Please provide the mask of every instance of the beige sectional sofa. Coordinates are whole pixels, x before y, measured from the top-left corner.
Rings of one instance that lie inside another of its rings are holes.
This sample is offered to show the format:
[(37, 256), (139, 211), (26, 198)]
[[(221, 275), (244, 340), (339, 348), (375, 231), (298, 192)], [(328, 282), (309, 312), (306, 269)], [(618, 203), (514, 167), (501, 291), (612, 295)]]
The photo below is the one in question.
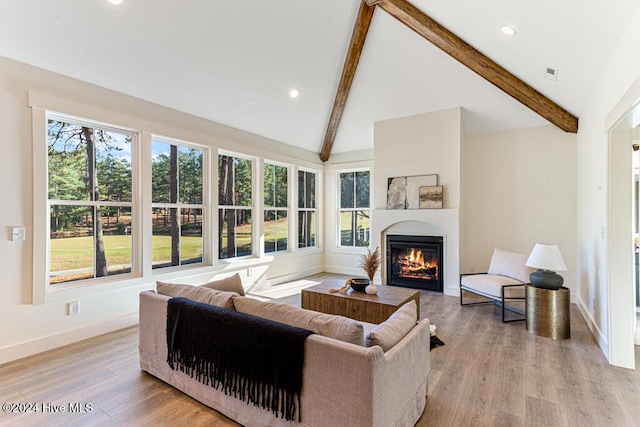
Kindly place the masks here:
[(425, 319), (415, 323), (416, 310), (415, 303), (407, 304), (381, 325), (371, 325), (342, 317), (324, 314), (285, 305), (261, 302), (232, 292), (211, 291), (214, 295), (203, 301), (201, 287), (194, 287), (201, 301), (233, 309), (317, 332), (306, 339), (304, 347), (303, 385), (300, 397), (300, 421), (285, 421), (269, 411), (237, 399), (200, 382), (181, 372), (172, 370), (167, 363), (167, 341), (166, 336), (167, 302), (172, 296), (189, 296), (184, 287), (177, 292), (162, 288), (164, 295), (149, 290), (140, 294), (139, 350), (142, 369), (243, 425), (250, 426), (275, 426), (294, 425), (317, 426), (413, 426), (424, 411), (430, 367), (429, 348), (429, 322)]

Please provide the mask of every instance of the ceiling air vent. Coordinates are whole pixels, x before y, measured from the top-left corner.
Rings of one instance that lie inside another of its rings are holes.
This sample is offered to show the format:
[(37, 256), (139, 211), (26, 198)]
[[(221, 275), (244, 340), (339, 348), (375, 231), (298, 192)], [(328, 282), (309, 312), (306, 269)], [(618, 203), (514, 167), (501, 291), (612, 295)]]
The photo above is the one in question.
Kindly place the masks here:
[(557, 78), (558, 70), (550, 67), (545, 67), (545, 77), (548, 79), (553, 81), (557, 81)]

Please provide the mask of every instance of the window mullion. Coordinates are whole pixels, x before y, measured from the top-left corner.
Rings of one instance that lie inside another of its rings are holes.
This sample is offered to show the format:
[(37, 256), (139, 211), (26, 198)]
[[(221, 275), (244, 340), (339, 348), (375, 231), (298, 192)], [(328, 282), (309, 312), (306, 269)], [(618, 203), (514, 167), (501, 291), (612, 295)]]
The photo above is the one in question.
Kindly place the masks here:
[(287, 214), (289, 218), (288, 225), (288, 250), (295, 253), (298, 248), (299, 243), (298, 228), (299, 214), (300, 210), (299, 205), (299, 201), (296, 196), (299, 194), (298, 184), (299, 186), (298, 174), (298, 170), (297, 166), (288, 167), (288, 201)]
[[(264, 247), (265, 243), (265, 232), (264, 221), (265, 213), (264, 190), (265, 181), (264, 178), (264, 174), (265, 166), (264, 159), (260, 158), (255, 161), (253, 166), (255, 179), (254, 178), (253, 197), (253, 208), (252, 208), (254, 220), (252, 221), (253, 225), (253, 235), (259, 237), (256, 239), (252, 239), (253, 245), (253, 253), (257, 255), (258, 258), (263, 258), (265, 255), (265, 251)], [(257, 211), (261, 213), (259, 218), (256, 214)]]
[(137, 249), (137, 253), (136, 262), (134, 266), (135, 271), (145, 277), (150, 277), (152, 274), (153, 222), (152, 188), (152, 135), (148, 132), (141, 132), (139, 135), (139, 143), (138, 148), (135, 153), (134, 164), (138, 173), (133, 175), (137, 177), (134, 181), (134, 188), (136, 195), (137, 208), (134, 209), (136, 213), (134, 217), (134, 226), (142, 232), (133, 235), (134, 242), (134, 249)]

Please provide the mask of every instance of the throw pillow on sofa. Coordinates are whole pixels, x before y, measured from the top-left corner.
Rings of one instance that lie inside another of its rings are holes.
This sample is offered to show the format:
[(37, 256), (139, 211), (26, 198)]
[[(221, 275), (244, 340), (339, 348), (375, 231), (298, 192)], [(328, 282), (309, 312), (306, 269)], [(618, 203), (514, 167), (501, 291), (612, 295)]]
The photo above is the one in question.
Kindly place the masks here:
[(236, 311), (265, 318), (270, 320), (305, 329), (310, 330), (318, 334), (362, 346), (364, 346), (364, 336), (363, 327), (361, 323), (354, 320), (341, 316), (327, 314), (283, 304), (264, 302), (252, 298), (244, 297), (237, 297), (233, 299)]
[(174, 284), (161, 282), (157, 282), (157, 292), (160, 294), (172, 297), (184, 297), (191, 300), (229, 309), (234, 310), (234, 306), (232, 298), (240, 295), (235, 292), (228, 292), (197, 286), (182, 284)]
[(231, 292), (235, 292), (244, 297), (245, 293), (240, 274), (236, 273), (229, 277), (209, 282), (200, 286), (203, 287), (223, 291)]
[(386, 320), (372, 329), (366, 337), (366, 343), (367, 347), (378, 345), (386, 352), (399, 342), (416, 325), (417, 319), (417, 306), (413, 300), (408, 303), (403, 305)]

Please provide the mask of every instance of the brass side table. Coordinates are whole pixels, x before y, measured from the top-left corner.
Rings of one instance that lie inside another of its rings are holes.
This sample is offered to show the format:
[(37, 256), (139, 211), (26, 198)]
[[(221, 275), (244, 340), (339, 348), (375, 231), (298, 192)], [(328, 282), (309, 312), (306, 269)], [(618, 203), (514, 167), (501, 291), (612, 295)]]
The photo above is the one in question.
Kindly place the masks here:
[(526, 287), (526, 328), (528, 332), (540, 336), (555, 339), (566, 339), (570, 338), (570, 290), (565, 287), (555, 290), (540, 288), (528, 284)]

